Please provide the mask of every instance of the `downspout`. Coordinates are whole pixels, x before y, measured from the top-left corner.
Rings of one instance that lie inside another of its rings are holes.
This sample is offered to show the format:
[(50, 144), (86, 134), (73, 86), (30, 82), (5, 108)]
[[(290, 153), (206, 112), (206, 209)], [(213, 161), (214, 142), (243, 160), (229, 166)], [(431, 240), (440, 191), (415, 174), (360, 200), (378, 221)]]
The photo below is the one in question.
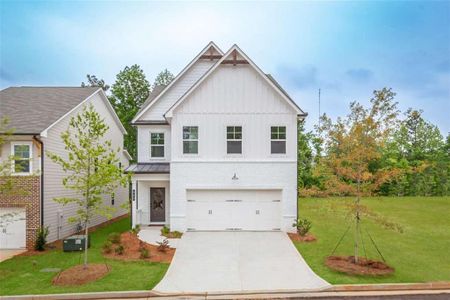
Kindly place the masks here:
[(40, 225), (42, 229), (44, 225), (44, 144), (36, 135), (32, 138), (36, 141), (41, 145), (41, 153), (40, 174), (40, 221)]

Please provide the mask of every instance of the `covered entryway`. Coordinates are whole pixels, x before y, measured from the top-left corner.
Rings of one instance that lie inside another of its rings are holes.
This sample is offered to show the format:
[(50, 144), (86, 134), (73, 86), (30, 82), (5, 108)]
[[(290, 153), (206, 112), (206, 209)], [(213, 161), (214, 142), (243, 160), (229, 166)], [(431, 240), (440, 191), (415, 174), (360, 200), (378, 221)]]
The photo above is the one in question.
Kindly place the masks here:
[(0, 208), (0, 249), (21, 249), (26, 247), (26, 213), (25, 208)]
[(281, 227), (281, 190), (187, 190), (187, 208), (186, 219), (188, 231), (278, 231)]

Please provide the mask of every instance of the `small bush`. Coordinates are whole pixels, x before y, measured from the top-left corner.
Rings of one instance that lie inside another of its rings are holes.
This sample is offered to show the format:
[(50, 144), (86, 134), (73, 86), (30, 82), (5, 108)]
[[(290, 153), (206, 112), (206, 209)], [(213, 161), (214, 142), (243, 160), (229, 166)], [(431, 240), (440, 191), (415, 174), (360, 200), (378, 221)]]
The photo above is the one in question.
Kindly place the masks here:
[(124, 253), (124, 249), (123, 245), (119, 245), (114, 249), (116, 250), (114, 250), (117, 255), (123, 255)]
[(161, 252), (166, 252), (170, 247), (168, 239), (165, 239), (161, 242), (157, 242), (158, 245), (157, 250)]
[(45, 249), (45, 245), (47, 242), (47, 240), (46, 240), (49, 233), (49, 230), (48, 225), (47, 227), (43, 227), (39, 228), (38, 233), (37, 231), (37, 236), (35, 244), (35, 250), (40, 251), (44, 251)]
[(145, 259), (149, 257), (149, 253), (148, 249), (144, 247), (140, 247), (139, 250), (140, 254), (140, 258), (143, 259)]
[(120, 233), (115, 232), (108, 234), (108, 238), (107, 240), (111, 242), (113, 244), (120, 244), (121, 240), (121, 238)]
[(103, 253), (104, 253), (108, 254), (112, 252), (112, 245), (113, 245), (110, 241), (106, 241), (103, 245), (102, 247)]
[(312, 225), (310, 221), (306, 219), (302, 219), (298, 218), (299, 219), (296, 219), (292, 226), (296, 228), (297, 229), (297, 233), (301, 236), (305, 236), (309, 231), (311, 229)]
[(131, 232), (131, 233), (135, 235), (137, 235), (140, 231), (141, 229), (139, 224), (137, 225), (129, 231)]
[(170, 232), (170, 228), (166, 226), (163, 226), (162, 230), (161, 228), (161, 234), (164, 236), (168, 235)]
[(181, 238), (182, 234), (182, 233), (178, 231), (174, 231), (170, 233), (172, 238)]

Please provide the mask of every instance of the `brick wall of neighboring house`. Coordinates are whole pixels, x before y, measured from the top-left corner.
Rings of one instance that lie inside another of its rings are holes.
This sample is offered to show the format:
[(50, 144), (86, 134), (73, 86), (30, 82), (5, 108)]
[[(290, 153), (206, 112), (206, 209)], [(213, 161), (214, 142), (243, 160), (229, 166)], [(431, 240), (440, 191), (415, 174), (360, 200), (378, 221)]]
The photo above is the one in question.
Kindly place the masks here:
[[(11, 207), (26, 207), (26, 247), (29, 249), (33, 249), (35, 243), (37, 231), (40, 226), (40, 176), (32, 176), (13, 176), (11, 177), (14, 182), (14, 190), (6, 195), (0, 195), (0, 207), (10, 208)], [(0, 181), (5, 179), (0, 178)]]

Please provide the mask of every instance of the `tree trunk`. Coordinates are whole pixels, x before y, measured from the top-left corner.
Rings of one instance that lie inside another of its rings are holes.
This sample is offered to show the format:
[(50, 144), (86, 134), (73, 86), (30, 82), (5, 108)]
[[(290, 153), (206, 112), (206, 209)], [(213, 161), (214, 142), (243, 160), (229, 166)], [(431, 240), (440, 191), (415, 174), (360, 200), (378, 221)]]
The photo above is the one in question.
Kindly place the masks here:
[(85, 244), (84, 261), (84, 266), (85, 270), (87, 268), (88, 260), (88, 224), (89, 223), (85, 222)]

